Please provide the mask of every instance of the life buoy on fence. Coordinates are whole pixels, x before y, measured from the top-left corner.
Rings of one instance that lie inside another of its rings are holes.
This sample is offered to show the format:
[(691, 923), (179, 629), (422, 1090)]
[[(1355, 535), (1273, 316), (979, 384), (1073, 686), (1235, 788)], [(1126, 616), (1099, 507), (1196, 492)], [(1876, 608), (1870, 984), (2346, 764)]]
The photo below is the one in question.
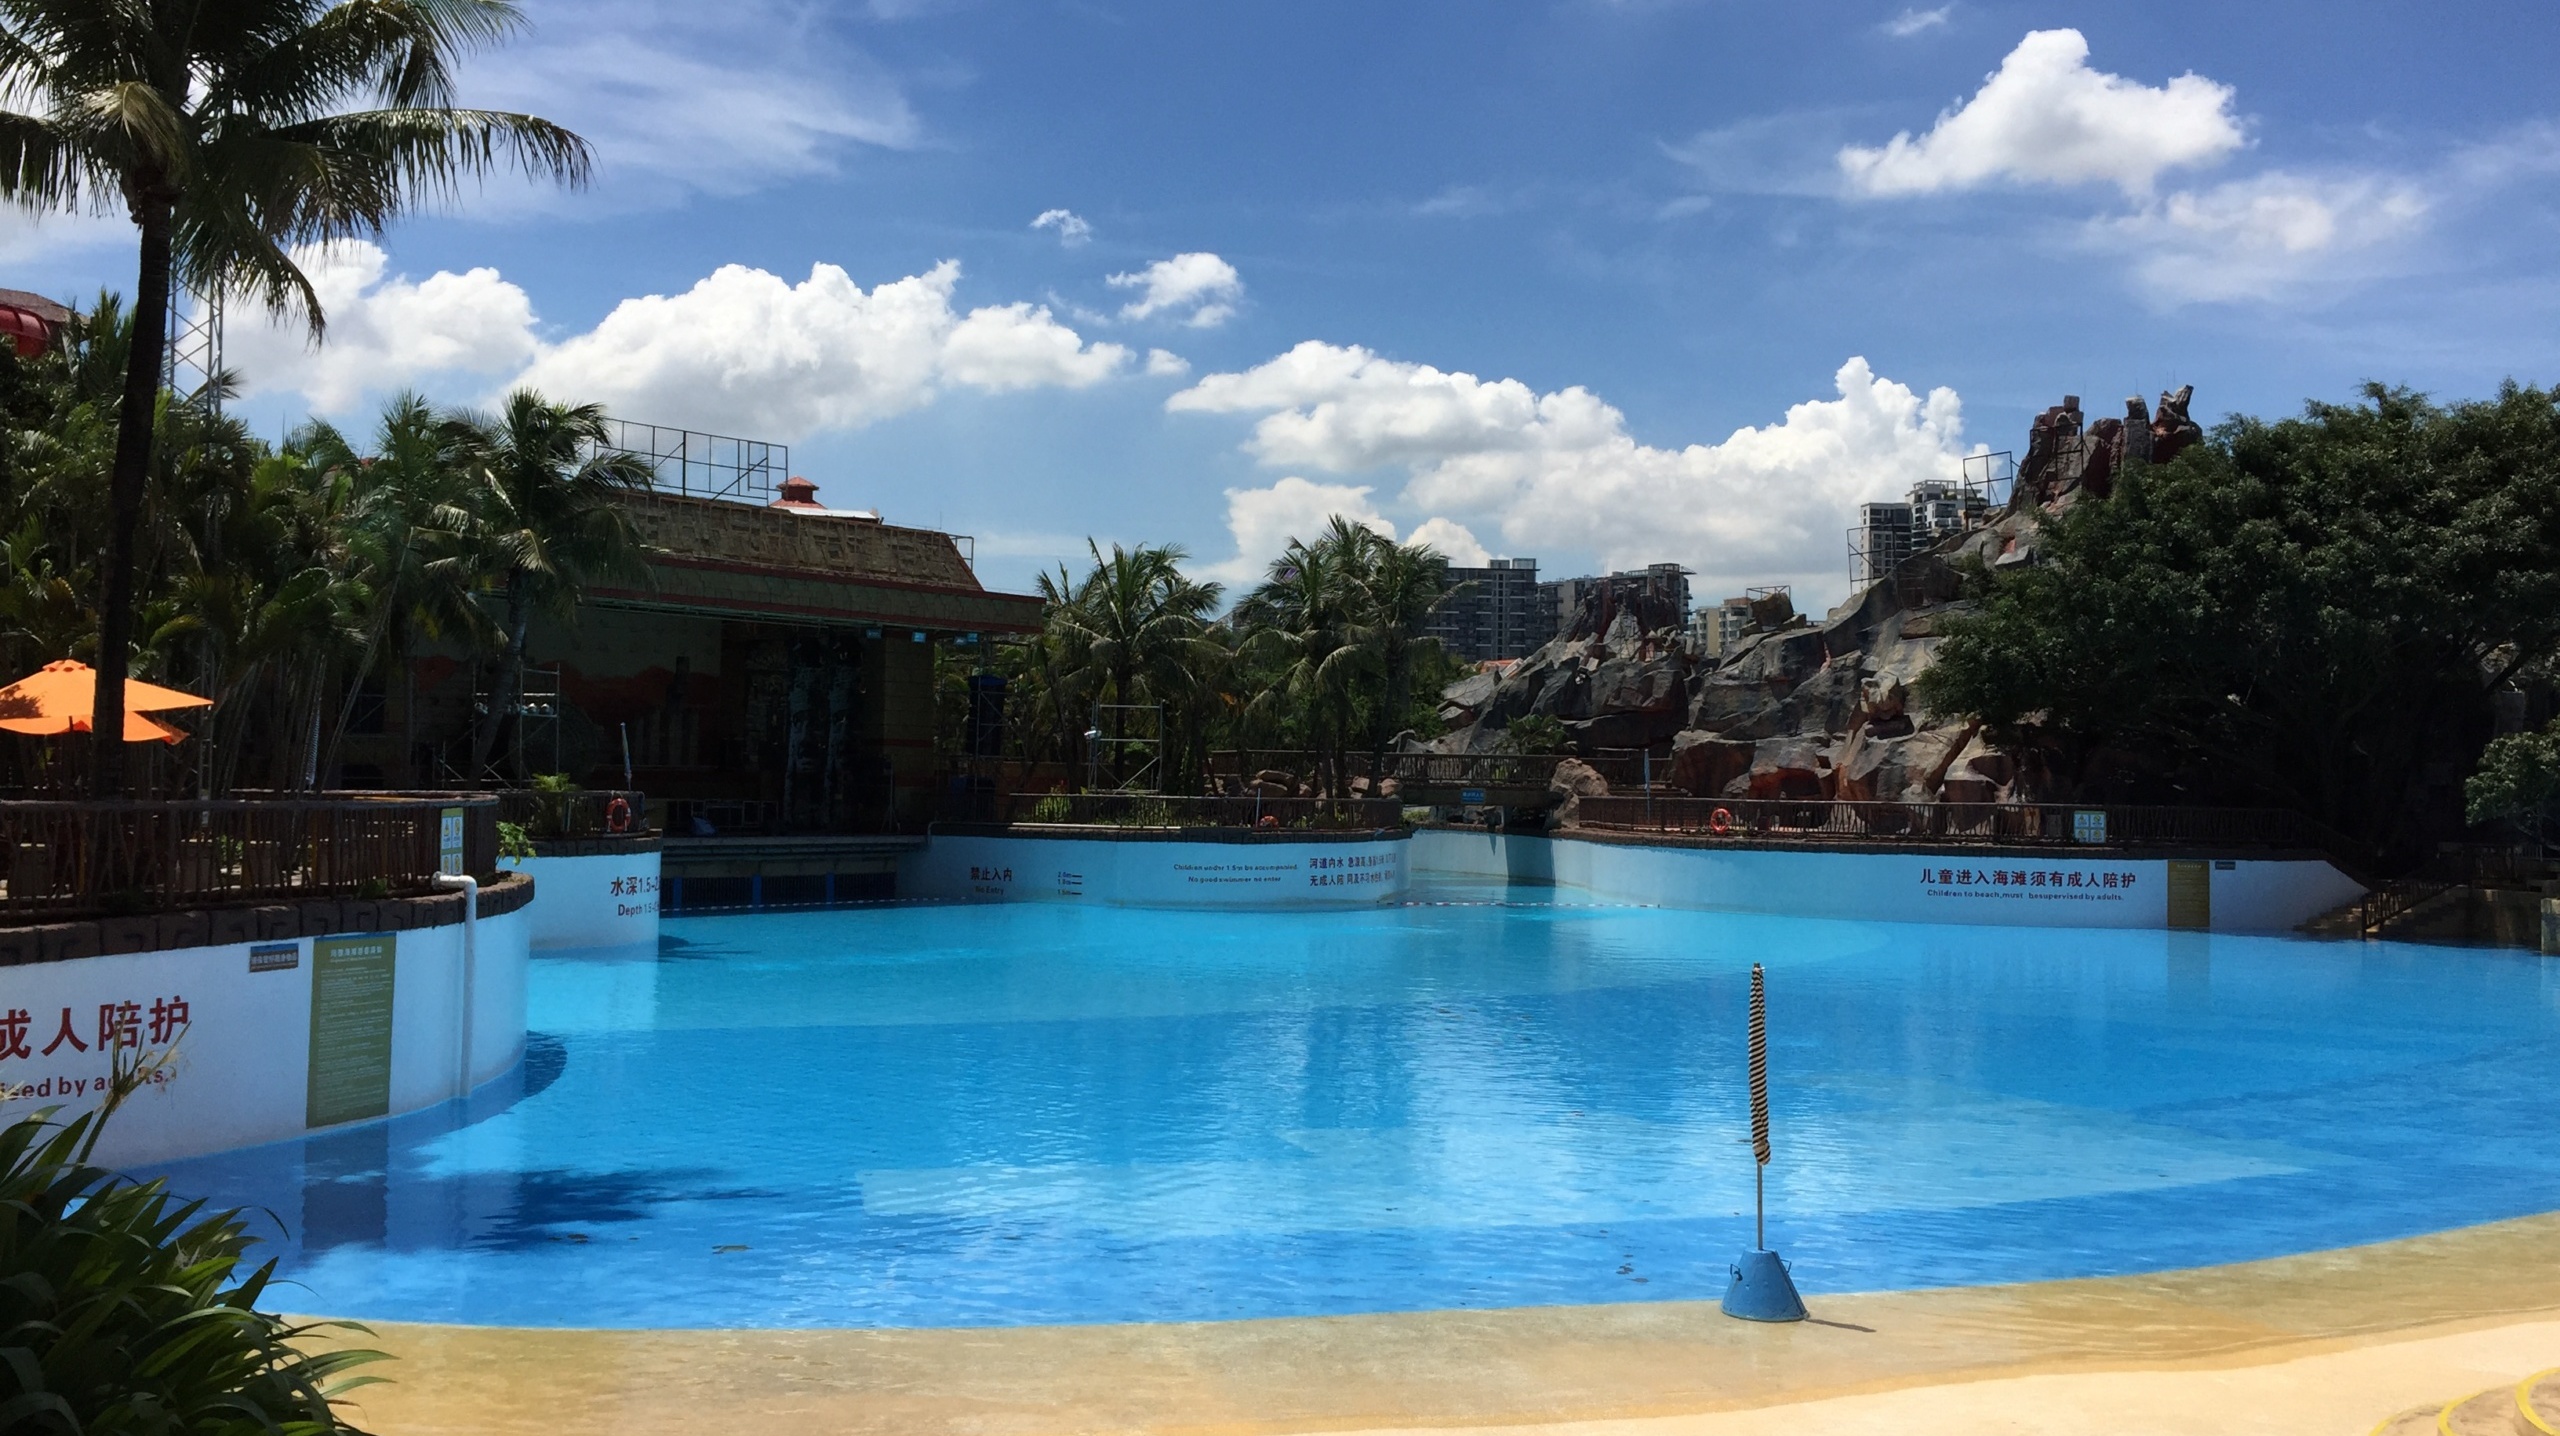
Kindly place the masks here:
[(627, 800), (618, 796), (610, 801), (606, 810), (605, 821), (608, 832), (618, 834), (625, 833), (631, 828), (632, 810)]
[(1730, 835), (1735, 825), (1734, 816), (1729, 809), (1719, 806), (1711, 811), (1708, 818), (1708, 827), (1711, 834), (1721, 837)]

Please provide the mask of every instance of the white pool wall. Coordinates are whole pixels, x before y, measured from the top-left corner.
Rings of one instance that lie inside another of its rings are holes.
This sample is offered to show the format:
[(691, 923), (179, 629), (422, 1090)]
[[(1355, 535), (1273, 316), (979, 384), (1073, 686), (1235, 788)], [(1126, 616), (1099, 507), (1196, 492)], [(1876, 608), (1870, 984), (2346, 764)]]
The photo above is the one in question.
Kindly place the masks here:
[[(137, 1003), (146, 1028), (154, 1002), (183, 997), (189, 1012), (166, 1081), (138, 1092), (113, 1117), (97, 1151), (98, 1160), (110, 1167), (159, 1162), (301, 1136), (306, 1132), (312, 1047), (313, 942), (373, 936), (353, 933), (33, 963), (0, 969), (0, 1010), (28, 1010), (30, 1057), (0, 1061), (0, 1123), (49, 1107), (63, 1120), (99, 1106), (111, 1056), (95, 1044), (96, 1015), (101, 1004)], [(432, 1106), (511, 1070), (525, 1051), (529, 914), (521, 910), (479, 920), (468, 995), (464, 991), (464, 923), (389, 933), (394, 940), (388, 1116)], [(86, 1052), (65, 1041), (44, 1056), (67, 1009)], [(471, 1015), (467, 1082), (462, 1075), (464, 1002)], [(281, 967), (275, 949), (293, 947), (293, 966)], [(252, 949), (262, 950), (261, 968), (252, 969)]]
[[(1411, 840), (1414, 871), (1571, 887), (1614, 900), (1674, 907), (1885, 921), (2132, 929), (2168, 927), (2168, 858), (2060, 851), (1996, 856), (1979, 852), (1874, 852), (1688, 847), (1452, 829), (1425, 829)], [(2326, 861), (2296, 857), (2208, 859), (2211, 931), (2285, 932), (2359, 897), (2365, 888)], [(2043, 876), (2042, 884), (1975, 880), (2018, 876)]]
[(1288, 840), (1194, 841), (1141, 837), (1012, 836), (935, 834), (925, 848), (901, 860), (897, 889), (901, 897), (980, 902), (1033, 901), (1139, 906), (1276, 910), (1369, 907), (1402, 900), (1409, 890), (1411, 840), (1401, 834)]
[(502, 865), (534, 877), (536, 896), (528, 908), (530, 945), (535, 951), (654, 947), (659, 936), (661, 853), (653, 846), (643, 850), (615, 853), (502, 860)]

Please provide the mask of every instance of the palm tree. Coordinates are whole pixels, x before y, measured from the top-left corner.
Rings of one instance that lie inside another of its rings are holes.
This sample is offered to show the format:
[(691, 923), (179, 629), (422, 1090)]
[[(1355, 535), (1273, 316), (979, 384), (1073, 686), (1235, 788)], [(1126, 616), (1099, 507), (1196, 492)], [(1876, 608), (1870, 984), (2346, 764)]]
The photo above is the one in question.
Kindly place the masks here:
[[(1177, 709), (1192, 695), (1202, 671), (1224, 653), (1208, 635), (1208, 621), (1222, 593), (1218, 585), (1196, 582), (1179, 570), (1185, 552), (1176, 546), (1144, 546), (1127, 550), (1116, 544), (1107, 560), (1091, 540), (1087, 541), (1095, 565), (1067, 602), (1052, 607), (1050, 624), (1071, 666), (1073, 692), (1095, 704), (1161, 704)], [(1126, 777), (1115, 765), (1114, 781)]]
[(371, 454), (359, 458), (335, 430), (315, 424), (314, 433), (329, 445), (328, 463), (349, 473), (354, 487), (345, 517), (348, 550), (362, 594), (362, 646), (354, 661), (319, 767), (331, 771), (367, 682), (384, 653), (405, 653), (411, 633), (459, 633), (478, 640), (490, 626), (470, 598), (478, 567), (468, 534), (473, 517), (466, 500), (463, 437), (469, 434), (414, 393), (403, 393), (384, 407)]
[(653, 474), (644, 460), (628, 453), (602, 450), (608, 431), (601, 405), (557, 405), (526, 389), (508, 395), (497, 417), (459, 421), (458, 438), (468, 487), (461, 504), (470, 512), (470, 543), (482, 557), (484, 582), (498, 591), (502, 604), (499, 665), (489, 704), (474, 733), (471, 773), (484, 774), (506, 716), (521, 696), (522, 664), (531, 619), (538, 610), (565, 619), (572, 615), (581, 589), (598, 578), (646, 579), (646, 548), (617, 497), (648, 488)]
[(1337, 515), (1314, 541), (1293, 540), (1268, 569), (1266, 580), (1240, 604), (1236, 620), (1249, 634), (1247, 650), (1253, 657), (1278, 660), (1277, 680), (1254, 701), (1262, 713), (1292, 707), (1302, 716), (1325, 773), (1323, 788), (1337, 795), (1343, 791), (1343, 758), (1352, 724), (1358, 676), (1369, 656), (1354, 641), (1361, 594), (1358, 581), (1370, 531)]
[(522, 19), (504, 0), (0, 0), (0, 90), (30, 109), (0, 111), (0, 195), (32, 208), (100, 211), (120, 205), (139, 231), (132, 343), (116, 418), (97, 666), (95, 792), (110, 797), (122, 789), (123, 688), (133, 643), (135, 538), (144, 510), (162, 382), (162, 345), (174, 282), (259, 300), (274, 314), (300, 313), (318, 336), (326, 320), (291, 246), (380, 233), (397, 216), (511, 160), (529, 172), (581, 185), (590, 162), (582, 139), (534, 116), (454, 107), (453, 64), (467, 50), (504, 38)]
[(1423, 635), (1423, 625), (1450, 590), (1447, 559), (1427, 545), (1403, 545), (1361, 528), (1362, 560), (1358, 582), (1362, 601), (1351, 632), (1352, 643), (1370, 655), (1383, 684), (1372, 718), (1373, 774), (1382, 771), (1385, 750), (1409, 708), (1415, 657), (1419, 650), (1438, 641)]

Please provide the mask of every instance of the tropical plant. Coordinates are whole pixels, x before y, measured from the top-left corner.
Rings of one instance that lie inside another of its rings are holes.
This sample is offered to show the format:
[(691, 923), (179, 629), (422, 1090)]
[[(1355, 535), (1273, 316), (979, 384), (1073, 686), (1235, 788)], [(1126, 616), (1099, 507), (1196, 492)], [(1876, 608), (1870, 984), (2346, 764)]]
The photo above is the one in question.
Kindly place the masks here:
[(1240, 604), (1233, 620), (1244, 634), (1243, 652), (1260, 665), (1265, 682), (1248, 709), (1247, 720), (1285, 729), (1294, 726), (1320, 755), (1324, 792), (1347, 795), (1345, 755), (1354, 734), (1365, 727), (1374, 770), (1399, 731), (1415, 726), (1415, 677), (1442, 668), (1440, 645), (1424, 633), (1429, 616), (1451, 591), (1445, 558), (1427, 545), (1404, 545), (1338, 515), (1312, 541), (1293, 540), (1260, 586)]
[(370, 1379), (346, 1374), (383, 1354), (360, 1349), (315, 1350), (338, 1332), (364, 1332), (351, 1323), (296, 1324), (258, 1309), (273, 1276), (274, 1260), (241, 1271), (255, 1240), (241, 1211), (205, 1212), (201, 1202), (178, 1202), (161, 1178), (137, 1183), (93, 1164), (90, 1154), (115, 1104), (146, 1077), (155, 1058), (137, 1062), (120, 1048), (108, 1107), (56, 1126), (49, 1108), (0, 1128), (0, 1296), (0, 1429), (29, 1436), (80, 1436), (84, 1433), (322, 1436), (353, 1432), (335, 1402)]
[[(1103, 706), (1161, 705), (1167, 712), (1164, 734), (1132, 734), (1115, 718), (1110, 737), (1179, 738), (1196, 714), (1196, 703), (1224, 652), (1210, 633), (1209, 619), (1220, 598), (1220, 587), (1192, 580), (1181, 572), (1182, 550), (1173, 546), (1114, 547), (1108, 558), (1089, 540), (1093, 569), (1071, 590), (1043, 579), (1051, 604), (1046, 625), (1050, 659), (1056, 664), (1051, 700), (1057, 714), (1090, 718)], [(1113, 745), (1114, 783), (1127, 779), (1125, 747)], [(1177, 760), (1167, 765), (1168, 772), (1186, 766)]]
[(1355, 715), (1357, 687), (1367, 656), (1354, 642), (1359, 599), (1357, 567), (1365, 550), (1365, 529), (1337, 516), (1314, 541), (1293, 540), (1268, 569), (1266, 580), (1240, 604), (1234, 619), (1246, 635), (1241, 649), (1249, 659), (1270, 667), (1271, 679), (1250, 703), (1252, 716), (1267, 719), (1294, 708), (1322, 768), (1321, 791), (1342, 792), (1343, 761)]
[(94, 785), (101, 796), (121, 791), (124, 683), (136, 633), (136, 542), (144, 517), (163, 391), (161, 344), (175, 283), (255, 300), (277, 314), (300, 313), (318, 335), (326, 319), (292, 246), (378, 234), (398, 215), (511, 161), (530, 172), (582, 184), (590, 162), (583, 140), (532, 116), (456, 107), (454, 62), (517, 28), (519, 12), (505, 0), (122, 0), (0, 0), (0, 88), (27, 109), (0, 111), (0, 194), (34, 208), (125, 212), (137, 228), (140, 252), (131, 331), (156, 341), (129, 345), (118, 399), (99, 604)]
[(594, 581), (615, 578), (646, 582), (645, 546), (617, 496), (649, 487), (653, 473), (638, 455), (603, 449), (608, 430), (601, 406), (556, 404), (527, 389), (509, 394), (496, 416), (457, 420), (465, 489), (458, 503), (468, 514), (468, 543), (482, 557), (481, 582), (496, 592), (501, 611), (495, 680), (472, 741), (472, 773), (485, 773), (505, 720), (521, 696), (522, 666), (531, 620), (539, 612), (571, 620), (580, 592)]
[(1355, 530), (1361, 558), (1357, 575), (1360, 600), (1351, 629), (1352, 644), (1370, 656), (1381, 685), (1371, 718), (1373, 763), (1383, 758), (1397, 730), (1405, 724), (1412, 703), (1416, 670), (1439, 652), (1439, 643), (1424, 633), (1430, 615), (1451, 591), (1446, 558), (1427, 545), (1402, 545), (1364, 528)]
[(532, 776), (531, 785), (535, 797), (537, 818), (535, 826), (546, 836), (565, 836), (570, 833), (573, 799), (584, 790), (570, 775), (561, 773), (539, 773)]

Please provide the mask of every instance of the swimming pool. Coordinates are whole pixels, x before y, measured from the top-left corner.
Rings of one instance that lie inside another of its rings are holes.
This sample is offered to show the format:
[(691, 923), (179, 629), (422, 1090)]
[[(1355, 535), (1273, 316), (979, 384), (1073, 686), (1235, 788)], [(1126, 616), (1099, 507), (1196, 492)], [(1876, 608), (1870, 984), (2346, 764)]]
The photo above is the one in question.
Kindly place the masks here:
[(1897, 925), (1590, 905), (1565, 892), (1428, 880), (1412, 905), (1361, 912), (1248, 915), (1033, 905), (917, 906), (669, 921), (656, 954), (537, 959), (527, 1064), (463, 1106), (167, 1168), (181, 1190), (275, 1211), (296, 1308), (394, 1320), (621, 1327), (918, 1326), (1222, 1318), (1715, 1297), (1751, 1234), (1742, 1029), (1750, 963), (1769, 967), (1775, 1136), (1770, 1232), (1808, 1293), (2124, 1273), (2339, 1246), (2560, 1207), (2560, 1125), (2550, 1121), (2550, 1073), (2560, 1069), (2560, 964), (2512, 953), (2218, 935)]

